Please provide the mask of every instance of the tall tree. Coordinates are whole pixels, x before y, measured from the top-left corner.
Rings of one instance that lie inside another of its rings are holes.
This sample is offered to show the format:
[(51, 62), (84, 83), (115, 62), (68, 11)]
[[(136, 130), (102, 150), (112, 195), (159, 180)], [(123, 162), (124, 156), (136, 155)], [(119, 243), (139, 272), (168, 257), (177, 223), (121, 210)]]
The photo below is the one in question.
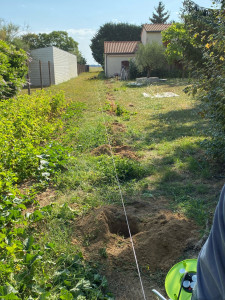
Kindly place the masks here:
[(22, 41), (29, 46), (29, 49), (34, 49), (53, 46), (58, 47), (58, 48), (71, 53), (77, 55), (78, 63), (84, 64), (87, 61), (83, 57), (78, 48), (78, 43), (71, 37), (69, 37), (67, 32), (65, 31), (53, 31), (49, 34), (45, 33), (41, 33), (37, 34), (29, 33), (22, 36)]
[(156, 6), (155, 9), (156, 13), (153, 12), (152, 16), (153, 17), (148, 19), (153, 23), (151, 24), (165, 24), (169, 18), (170, 16), (169, 12), (167, 11), (165, 11), (165, 7), (163, 3), (160, 1), (157, 8)]
[(140, 39), (141, 31), (142, 27), (140, 26), (130, 24), (126, 23), (121, 23), (117, 24), (113, 23), (104, 23), (106, 24), (102, 25), (93, 38), (92, 38), (90, 47), (92, 51), (92, 54), (94, 58), (97, 62), (103, 66), (104, 64), (104, 56), (103, 58), (104, 50), (104, 41), (139, 41)]

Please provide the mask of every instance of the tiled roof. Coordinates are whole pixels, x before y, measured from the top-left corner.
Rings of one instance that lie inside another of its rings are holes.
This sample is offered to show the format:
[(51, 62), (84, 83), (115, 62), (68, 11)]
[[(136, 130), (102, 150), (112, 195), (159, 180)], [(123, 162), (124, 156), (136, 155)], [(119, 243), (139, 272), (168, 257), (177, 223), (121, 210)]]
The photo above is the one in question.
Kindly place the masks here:
[(121, 53), (126, 54), (132, 54), (136, 52), (138, 47), (139, 41), (105, 41), (104, 44), (104, 53), (107, 54), (117, 54)]
[(160, 32), (164, 30), (165, 30), (171, 26), (171, 24), (144, 24), (143, 27), (147, 32)]

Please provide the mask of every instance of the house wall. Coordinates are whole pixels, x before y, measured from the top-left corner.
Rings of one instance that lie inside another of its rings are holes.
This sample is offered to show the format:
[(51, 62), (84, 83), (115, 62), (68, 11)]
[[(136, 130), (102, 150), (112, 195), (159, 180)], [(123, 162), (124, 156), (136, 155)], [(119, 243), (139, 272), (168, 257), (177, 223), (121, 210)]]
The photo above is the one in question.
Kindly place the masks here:
[(48, 63), (50, 61), (51, 80), (51, 84), (58, 84), (78, 76), (77, 69), (77, 57), (74, 55), (62, 50), (55, 47), (48, 47), (32, 50), (31, 49), (31, 54), (32, 60), (29, 64), (29, 71), (30, 81), (31, 85), (36, 86), (40, 86), (41, 84), (40, 77), (40, 73), (39, 60), (41, 61), (42, 75), (42, 82), (43, 86), (50, 86), (49, 70)]
[(124, 61), (128, 61), (136, 55), (132, 54), (118, 55), (109, 54), (105, 54), (105, 73), (106, 77), (112, 77), (116, 73), (120, 74), (121, 72), (121, 62)]
[(78, 76), (77, 67), (77, 57), (74, 55), (62, 50), (55, 47), (53, 47), (53, 54), (54, 66), (55, 80), (55, 84), (58, 84)]
[(51, 75), (51, 84), (55, 84), (54, 68), (53, 53), (53, 47), (46, 47), (48, 48), (43, 48), (32, 50), (31, 49), (31, 54), (32, 60), (29, 64), (29, 73), (30, 81), (31, 85), (35, 86), (39, 86), (41, 85), (40, 76), (40, 69), (39, 60), (41, 61), (42, 77), (42, 82), (43, 86), (49, 86), (50, 82), (49, 76), (49, 72), (48, 61), (50, 61)]
[(141, 33), (141, 41), (143, 45), (145, 45), (147, 40), (147, 33), (145, 29), (143, 29)]
[(146, 32), (145, 28), (144, 30), (143, 28), (141, 36), (141, 40), (144, 45), (148, 43), (156, 42), (162, 44), (162, 39), (161, 32)]

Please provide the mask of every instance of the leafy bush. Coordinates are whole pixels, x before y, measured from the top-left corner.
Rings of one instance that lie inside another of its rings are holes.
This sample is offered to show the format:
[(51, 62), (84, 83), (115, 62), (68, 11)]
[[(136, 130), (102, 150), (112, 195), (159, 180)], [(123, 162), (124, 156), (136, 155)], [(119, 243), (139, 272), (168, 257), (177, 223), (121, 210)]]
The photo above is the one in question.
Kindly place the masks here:
[(193, 44), (195, 48), (200, 54), (201, 59), (197, 58), (194, 53), (188, 63), (196, 80), (192, 88), (192, 92), (195, 93), (198, 91), (198, 97), (201, 101), (202, 105), (201, 115), (211, 121), (210, 135), (213, 138), (205, 143), (208, 149), (208, 153), (221, 162), (225, 163), (225, 96), (224, 92), (225, 86), (225, 62), (224, 54), (225, 32), (224, 21), (225, 23), (224, 9), (224, 5), (223, 1), (217, 1), (221, 3), (221, 9), (213, 10), (206, 10), (196, 9), (196, 5), (193, 1), (185, 0), (185, 11), (187, 14), (185, 17), (185, 23), (186, 29), (193, 38)]
[[(22, 181), (27, 178), (33, 178), (40, 174), (38, 169), (40, 166), (40, 155), (45, 154), (49, 155), (52, 165), (54, 162), (51, 157), (50, 145), (46, 148), (49, 150), (44, 150), (46, 142), (53, 137), (55, 132), (61, 128), (62, 122), (58, 117), (64, 113), (64, 109), (66, 105), (63, 93), (60, 93), (54, 96), (49, 93), (44, 92), (40, 92), (30, 96), (26, 95), (20, 96), (16, 99), (10, 99), (0, 102), (0, 170), (0, 189), (2, 193), (13, 190), (13, 185)], [(57, 147), (54, 143), (54, 157), (56, 157)]]
[(147, 76), (147, 72), (140, 72), (138, 69), (134, 59), (131, 59), (129, 62), (129, 79), (133, 80), (134, 79), (138, 78), (139, 77), (145, 77)]
[(15, 95), (19, 91), (20, 91), (22, 87), (26, 81), (25, 76), (28, 70), (27, 65), (28, 58), (26, 54), (23, 50), (17, 50), (13, 45), (9, 45), (6, 43), (0, 40), (0, 62), (1, 60), (0, 69), (0, 100), (9, 98)]
[(135, 56), (135, 60), (137, 64), (138, 69), (140, 72), (147, 71), (147, 77), (150, 77), (150, 73), (154, 70), (162, 68), (166, 63), (165, 53), (164, 55), (165, 50), (163, 46), (156, 42), (152, 42), (151, 44), (145, 44), (147, 45), (140, 44), (137, 51)]

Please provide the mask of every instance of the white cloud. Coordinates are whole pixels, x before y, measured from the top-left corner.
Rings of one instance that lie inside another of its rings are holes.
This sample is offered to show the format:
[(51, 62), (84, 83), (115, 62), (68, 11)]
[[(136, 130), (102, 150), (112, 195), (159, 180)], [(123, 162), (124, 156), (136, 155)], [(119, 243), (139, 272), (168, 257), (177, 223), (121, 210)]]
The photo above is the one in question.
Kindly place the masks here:
[(72, 36), (77, 36), (79, 38), (91, 38), (96, 32), (96, 30), (91, 28), (81, 28), (79, 29), (71, 29), (65, 30), (69, 33), (68, 34), (74, 35)]
[(96, 33), (98, 31), (92, 28), (81, 28), (75, 29), (71, 28), (73, 29), (67, 29), (66, 31), (68, 32), (69, 36), (73, 37), (73, 39), (79, 43), (78, 47), (82, 54), (86, 59), (88, 64), (96, 64), (92, 56), (91, 50), (90, 48), (91, 40)]

